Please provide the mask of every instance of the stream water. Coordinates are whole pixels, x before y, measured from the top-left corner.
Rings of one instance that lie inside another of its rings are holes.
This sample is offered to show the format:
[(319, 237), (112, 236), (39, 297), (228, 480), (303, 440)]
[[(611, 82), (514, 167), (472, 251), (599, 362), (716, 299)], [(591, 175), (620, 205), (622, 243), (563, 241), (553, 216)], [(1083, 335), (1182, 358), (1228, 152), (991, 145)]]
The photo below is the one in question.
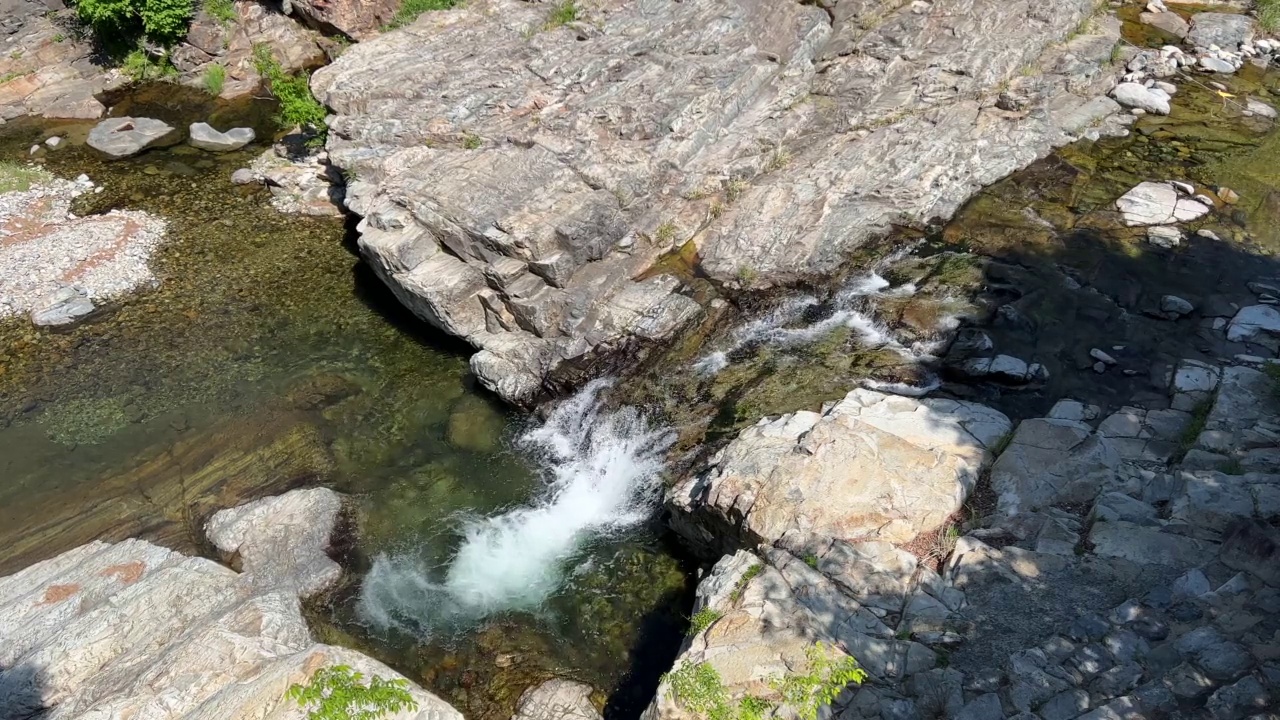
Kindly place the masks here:
[[(282, 216), (270, 207), (265, 189), (231, 186), (228, 176), (263, 150), (262, 143), (222, 156), (180, 145), (109, 163), (81, 144), (92, 124), (19, 121), (0, 128), (0, 160), (26, 161), (29, 147), (56, 133), (69, 141), (41, 158), (48, 169), (67, 178), (86, 173), (105, 190), (81, 198), (73, 210), (82, 214), (132, 207), (167, 218), (170, 236), (152, 262), (161, 284), (109, 306), (107, 314), (63, 332), (33, 327), (24, 317), (0, 321), (0, 548), (0, 575), (96, 538), (145, 537), (183, 551), (208, 553), (199, 525), (215, 510), (296, 486), (322, 484), (353, 494), (356, 508), (344, 559), (351, 571), (340, 589), (308, 608), (318, 636), (363, 648), (426, 683), (473, 718), (508, 718), (522, 690), (553, 674), (583, 679), (598, 689), (616, 717), (635, 716), (651, 694), (659, 671), (674, 654), (689, 601), (689, 573), (654, 520), (666, 433), (633, 411), (603, 412), (588, 392), (541, 423), (512, 413), (478, 389), (467, 368), (465, 349), (409, 316), (360, 262), (342, 220)], [(179, 127), (210, 117), (215, 125), (246, 125), (271, 138), (274, 106), (261, 100), (224, 105), (172, 86), (156, 86), (122, 97), (112, 112), (157, 117)]]

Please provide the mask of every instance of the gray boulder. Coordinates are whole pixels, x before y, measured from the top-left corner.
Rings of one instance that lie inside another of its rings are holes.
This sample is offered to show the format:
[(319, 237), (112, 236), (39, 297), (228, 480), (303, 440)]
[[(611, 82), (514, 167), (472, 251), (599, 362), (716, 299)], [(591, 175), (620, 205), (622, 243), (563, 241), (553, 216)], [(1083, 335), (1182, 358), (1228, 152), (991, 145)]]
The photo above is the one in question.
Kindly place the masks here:
[(104, 120), (94, 127), (88, 135), (87, 144), (113, 158), (129, 157), (138, 153), (169, 138), (174, 129), (164, 122), (149, 118), (118, 117)]
[(191, 124), (189, 130), (189, 143), (197, 148), (213, 152), (226, 152), (238, 149), (255, 140), (255, 131), (250, 128), (233, 128), (225, 132), (219, 132), (207, 123), (201, 122)]
[(1209, 56), (1204, 56), (1199, 59), (1199, 64), (1201, 68), (1209, 72), (1224, 74), (1230, 74), (1236, 71), (1236, 66), (1229, 62), (1220, 58)]
[[(312, 90), (336, 114), (327, 146), (332, 162), (350, 176), (347, 207), (364, 218), (360, 243), (365, 258), (416, 314), (477, 347), (473, 367), (486, 385), (515, 400), (540, 388), (542, 378), (560, 364), (637, 337), (664, 338), (697, 312), (676, 282), (637, 288), (635, 281), (660, 254), (693, 241), (706, 272), (723, 283), (759, 288), (832, 270), (855, 249), (899, 224), (950, 216), (978, 189), (1079, 136), (1119, 130), (1105, 66), (1119, 27), (1112, 21), (1058, 46), (1093, 7), (1087, 0), (1069, 0), (1049, 12), (1032, 0), (956, 0), (943, 24), (908, 4), (847, 18), (816, 5), (768, 0), (611, 3), (593, 6), (578, 23), (544, 32), (548, 6), (516, 0), (478, 0), (355, 45), (313, 77)], [(1021, 110), (1016, 113), (975, 100), (1007, 82)], [(1032, 81), (1017, 72), (1030, 63), (1047, 70)]]
[(1133, 82), (1119, 83), (1112, 91), (1112, 97), (1121, 105), (1132, 108), (1139, 108), (1149, 113), (1165, 115), (1170, 113), (1169, 99), (1163, 95), (1155, 92), (1139, 83)]
[(1254, 342), (1262, 335), (1280, 335), (1280, 311), (1270, 305), (1255, 305), (1241, 308), (1232, 319), (1227, 328), (1227, 339), (1232, 342)]
[(92, 312), (96, 308), (84, 290), (67, 286), (60, 288), (41, 299), (30, 312), (30, 318), (36, 326), (60, 326), (72, 324)]
[(1090, 502), (1109, 479), (1113, 479), (1121, 458), (1109, 440), (1093, 433), (1089, 425), (1079, 421), (1039, 418), (1024, 421), (1019, 425), (1007, 447), (992, 467), (990, 475), (993, 488), (998, 495), (998, 509), (1001, 514), (1014, 515), (1062, 502)]
[(1216, 45), (1221, 48), (1234, 51), (1241, 45), (1251, 40), (1254, 34), (1254, 20), (1248, 16), (1242, 14), (1205, 12), (1195, 14), (1192, 18), (1190, 30), (1186, 37), (1186, 41), (1195, 46), (1207, 48), (1211, 45)]

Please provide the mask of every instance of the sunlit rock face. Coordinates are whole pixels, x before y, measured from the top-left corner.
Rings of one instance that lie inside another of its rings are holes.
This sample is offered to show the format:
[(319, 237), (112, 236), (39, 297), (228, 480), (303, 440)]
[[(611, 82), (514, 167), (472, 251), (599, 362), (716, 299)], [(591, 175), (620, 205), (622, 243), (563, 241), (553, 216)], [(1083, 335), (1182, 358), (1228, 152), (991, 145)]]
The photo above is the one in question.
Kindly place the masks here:
[(668, 337), (699, 312), (672, 278), (636, 279), (658, 255), (693, 240), (702, 270), (723, 282), (758, 288), (831, 270), (853, 249), (896, 224), (949, 216), (976, 190), (1077, 136), (1116, 128), (1101, 121), (1119, 107), (1103, 95), (1113, 80), (1104, 66), (1119, 32), (1113, 22), (1051, 49), (1090, 11), (1086, 1), (1048, 9), (1036, 3), (968, 0), (891, 8), (843, 1), (828, 8), (792, 2), (611, 2), (593, 6), (567, 25), (551, 22), (549, 7), (512, 0), (492, 0), (423, 16), (412, 26), (353, 47), (312, 79), (315, 94), (336, 113), (328, 145), (332, 161), (353, 176), (347, 206), (363, 217), (361, 246), (365, 256), (414, 313), (479, 348), (472, 367), (487, 385), (512, 400), (529, 396), (558, 364), (625, 341)]

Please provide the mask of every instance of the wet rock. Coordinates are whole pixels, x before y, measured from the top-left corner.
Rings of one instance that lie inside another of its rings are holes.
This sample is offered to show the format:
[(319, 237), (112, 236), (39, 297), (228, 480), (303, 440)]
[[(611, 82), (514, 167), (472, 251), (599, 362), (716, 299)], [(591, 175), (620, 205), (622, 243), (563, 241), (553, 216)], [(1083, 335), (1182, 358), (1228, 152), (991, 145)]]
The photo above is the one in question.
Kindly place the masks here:
[(1161, 12), (1144, 12), (1140, 14), (1139, 18), (1142, 23), (1150, 25), (1179, 38), (1185, 37), (1189, 30), (1190, 26), (1182, 17), (1171, 11)]
[(161, 121), (149, 118), (118, 117), (102, 121), (91, 130), (88, 136), (87, 144), (113, 158), (123, 158), (137, 154), (169, 137), (175, 129)]
[(30, 312), (31, 321), (38, 326), (62, 326), (72, 324), (94, 311), (95, 307), (83, 289), (68, 286), (58, 289), (38, 300)]
[(271, 193), (273, 206), (282, 213), (326, 217), (340, 217), (343, 213), (345, 188), (339, 173), (330, 166), (322, 154), (310, 153), (296, 154), (287, 143), (279, 143), (255, 158), (249, 169), (255, 178), (267, 185)]
[(1194, 311), (1194, 305), (1190, 302), (1178, 296), (1172, 295), (1165, 295), (1161, 298), (1160, 307), (1160, 311), (1173, 318), (1181, 317), (1188, 315)]
[(1233, 73), (1237, 70), (1236, 66), (1229, 62), (1221, 59), (1209, 56), (1204, 56), (1199, 59), (1199, 64), (1201, 68), (1209, 72), (1224, 74), (1229, 74)]
[(255, 501), (214, 514), (205, 525), (205, 532), (211, 543), (220, 551), (238, 559), (241, 571), (253, 581), (274, 586), (283, 585), (290, 593), (302, 598), (307, 598), (331, 586), (341, 576), (341, 567), (328, 556), (329, 539), (342, 506), (341, 496), (326, 487), (294, 491), (278, 496)]
[(601, 716), (589, 699), (593, 689), (589, 685), (562, 679), (552, 679), (528, 690), (521, 696), (513, 720), (601, 720)]
[(1277, 118), (1277, 111), (1274, 107), (1255, 98), (1247, 98), (1247, 110), (1258, 116), (1273, 119)]
[(1125, 224), (1130, 226), (1147, 225), (1160, 225), (1194, 220), (1209, 212), (1210, 208), (1190, 198), (1180, 195), (1170, 183), (1144, 182), (1131, 189), (1117, 200), (1116, 207), (1122, 213)]
[(191, 124), (189, 130), (190, 134), (189, 143), (197, 148), (212, 152), (227, 152), (241, 148), (254, 140), (255, 134), (252, 128), (233, 128), (225, 132), (219, 132), (207, 123), (201, 122)]
[(1112, 91), (1112, 97), (1123, 106), (1154, 114), (1167, 115), (1170, 111), (1169, 99), (1161, 93), (1156, 92), (1142, 84), (1137, 82), (1125, 82), (1117, 85)]
[(233, 184), (238, 185), (246, 185), (258, 183), (261, 181), (258, 175), (250, 168), (238, 168), (232, 175), (230, 179)]
[(973, 379), (992, 380), (1005, 383), (1022, 384), (1033, 382), (1041, 382), (1048, 379), (1048, 371), (1040, 363), (1030, 363), (1009, 355), (999, 355), (989, 358), (972, 358), (964, 362), (958, 369), (963, 376)]
[(1207, 48), (1213, 46), (1233, 50), (1250, 41), (1254, 34), (1254, 20), (1244, 14), (1204, 12), (1194, 14), (1186, 40), (1191, 45)]
[(1255, 342), (1261, 333), (1273, 336), (1280, 336), (1280, 311), (1269, 305), (1254, 305), (1240, 309), (1232, 319), (1227, 328), (1227, 340), (1233, 342)]
[(959, 507), (990, 458), (988, 449), (1009, 431), (1010, 424), (1005, 415), (975, 403), (948, 400), (903, 398), (858, 388), (823, 413), (803, 411), (761, 422), (743, 431), (725, 450), (715, 466), (703, 478), (693, 478), (672, 489), (670, 504), (695, 519), (702, 513), (726, 520), (759, 538), (774, 542), (795, 526), (827, 538), (905, 542), (924, 530), (935, 528)]

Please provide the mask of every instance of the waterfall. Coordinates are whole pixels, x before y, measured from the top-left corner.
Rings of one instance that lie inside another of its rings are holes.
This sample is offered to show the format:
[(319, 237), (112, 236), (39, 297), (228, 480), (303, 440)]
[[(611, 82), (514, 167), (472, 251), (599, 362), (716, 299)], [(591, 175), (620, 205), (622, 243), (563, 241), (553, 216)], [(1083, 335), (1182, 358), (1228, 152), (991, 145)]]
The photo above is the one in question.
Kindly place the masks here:
[(490, 614), (511, 610), (535, 610), (560, 587), (573, 561), (594, 540), (631, 528), (650, 516), (660, 501), (665, 452), (675, 440), (674, 433), (651, 425), (634, 407), (604, 410), (600, 395), (610, 382), (596, 379), (572, 398), (560, 403), (543, 424), (524, 433), (517, 444), (533, 460), (545, 484), (532, 502), (491, 516), (466, 518), (460, 529), (461, 543), (446, 569), (435, 571), (410, 554), (378, 555), (362, 586), (358, 610), (364, 621), (377, 628), (399, 628), (425, 637), (466, 626)]

